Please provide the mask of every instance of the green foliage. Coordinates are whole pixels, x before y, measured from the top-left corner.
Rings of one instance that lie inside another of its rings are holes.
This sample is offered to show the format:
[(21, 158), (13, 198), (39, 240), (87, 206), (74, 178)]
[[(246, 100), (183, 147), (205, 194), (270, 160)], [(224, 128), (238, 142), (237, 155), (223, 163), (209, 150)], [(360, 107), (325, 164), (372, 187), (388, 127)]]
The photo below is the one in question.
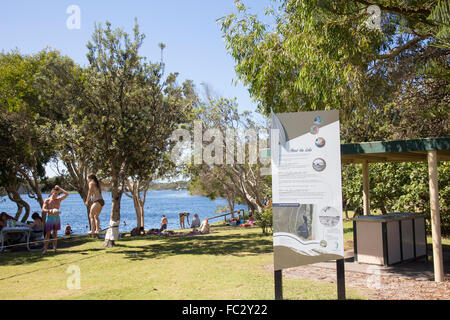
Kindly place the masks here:
[(43, 201), (39, 186), (39, 180), (45, 176), (44, 166), (55, 154), (55, 149), (49, 136), (45, 134), (44, 127), (50, 116), (45, 104), (41, 102), (40, 92), (36, 85), (36, 79), (40, 70), (45, 63), (50, 53), (45, 51), (33, 56), (25, 56), (14, 50), (14, 52), (0, 54), (0, 121), (2, 126), (0, 152), (2, 166), (0, 183), (7, 190), (8, 194), (19, 206), (19, 215), (24, 202), (17, 193), (19, 182), (26, 186), (30, 196), (34, 198), (42, 205)]
[(6, 188), (12, 186), (9, 193), (16, 192), (22, 180), (27, 182), (38, 201), (42, 204), (40, 181), (46, 188), (51, 181), (43, 180), (45, 173), (44, 166), (52, 157), (59, 157), (66, 166), (70, 182), (85, 199), (87, 191), (86, 174), (95, 170), (101, 177), (112, 177), (113, 211), (116, 221), (120, 213), (121, 183), (128, 177), (148, 180), (162, 176), (174, 167), (167, 157), (171, 144), (169, 140), (172, 131), (189, 116), (192, 103), (192, 82), (187, 81), (181, 86), (177, 84), (177, 73), (164, 76), (162, 63), (149, 63), (139, 53), (145, 36), (140, 32), (137, 22), (132, 37), (120, 29), (113, 30), (110, 23), (106, 23), (106, 27), (96, 26), (91, 42), (87, 44), (89, 67), (82, 68), (56, 51), (44, 50), (33, 56), (23, 56), (16, 52), (0, 55), (0, 122), (1, 156), (0, 184)]
[[(448, 40), (441, 36), (448, 27), (449, 16), (444, 1), (372, 1), (350, 0), (341, 1), (301, 0), (271, 1), (275, 9), (266, 11), (266, 17), (272, 24), (262, 22), (262, 18), (250, 13), (241, 0), (236, 2), (236, 12), (221, 19), (223, 33), (228, 51), (236, 62), (235, 68), (239, 81), (248, 86), (250, 94), (259, 104), (259, 110), (267, 116), (271, 111), (280, 112), (337, 109), (341, 110), (342, 136), (345, 142), (357, 142), (395, 138), (429, 137), (448, 134), (448, 110), (450, 82), (448, 60)], [(381, 30), (367, 27), (369, 5), (377, 5), (382, 13)]]
[[(437, 0), (394, 1), (378, 0), (369, 1), (361, 0), (298, 0), (266, 1), (274, 7), (265, 11), (265, 18), (252, 14), (242, 1), (236, 0), (236, 12), (220, 19), (227, 50), (234, 60), (238, 80), (248, 87), (251, 95), (258, 103), (259, 111), (267, 115), (271, 112), (289, 112), (334, 109), (340, 109), (342, 143), (449, 136), (448, 108), (450, 101), (449, 39), (448, 34), (450, 17), (449, 2)], [(428, 187), (426, 165), (419, 163), (371, 164), (371, 206), (384, 212), (401, 211), (414, 211), (429, 215)], [(344, 207), (360, 212), (362, 205), (362, 183), (361, 168), (349, 165), (343, 168), (343, 193)], [(443, 231), (448, 232), (448, 173), (448, 164), (440, 164), (440, 195)], [(369, 16), (367, 9), (371, 5), (377, 5), (381, 11), (380, 30), (368, 27)]]
[(438, 25), (438, 31), (435, 37), (442, 42), (436, 45), (444, 47), (447, 49), (450, 49), (450, 2), (445, 0), (440, 0), (433, 9), (428, 19)]
[[(370, 202), (371, 210), (379, 210), (383, 213), (400, 212), (410, 212), (424, 214), (427, 218), (427, 230), (431, 233), (430, 216), (430, 206), (428, 172), (428, 167), (426, 163), (376, 163), (370, 165)], [(343, 192), (344, 206), (361, 214), (363, 201), (362, 196), (362, 174), (360, 165), (345, 165), (342, 172), (343, 182)], [(439, 200), (441, 219), (441, 228), (443, 235), (450, 235), (450, 176), (449, 174), (450, 166), (447, 162), (443, 162), (438, 165), (439, 187)]]
[(138, 54), (144, 39), (136, 23), (132, 40), (129, 35), (120, 29), (112, 30), (110, 23), (106, 23), (106, 28), (97, 25), (92, 41), (88, 43), (90, 65), (87, 71), (88, 86), (85, 93), (86, 103), (77, 109), (76, 120), (82, 127), (91, 141), (94, 163), (108, 175), (144, 175), (148, 172), (154, 173), (160, 165), (166, 151), (169, 136), (179, 123), (183, 121), (188, 110), (188, 106), (183, 98), (183, 89), (176, 84), (176, 74), (170, 74), (164, 81), (160, 63), (149, 63)]
[(56, 176), (51, 178), (46, 177), (42, 179), (41, 179), (40, 183), (41, 187), (41, 191), (44, 193), (49, 193), (55, 186), (56, 185), (60, 186), (61, 188), (67, 191), (76, 191), (74, 190), (73, 190), (71, 185), (66, 182), (69, 180), (67, 176)]
[(255, 224), (261, 228), (264, 235), (265, 234), (272, 233), (273, 231), (273, 220), (272, 207), (267, 207), (263, 208), (262, 212), (258, 212), (254, 213), (255, 219)]
[(175, 190), (182, 189), (184, 190), (189, 188), (189, 182), (185, 181), (174, 181), (176, 182), (171, 182), (163, 183), (153, 182), (149, 184), (149, 190)]
[[(208, 101), (201, 102), (195, 110), (197, 119), (202, 121), (203, 134), (209, 130), (215, 130), (214, 143), (214, 153), (222, 154), (222, 159), (217, 158), (217, 163), (209, 164), (204, 161), (200, 164), (193, 163), (187, 166), (187, 171), (191, 179), (191, 192), (197, 192), (212, 199), (222, 197), (227, 199), (231, 211), (235, 202), (248, 204), (249, 209), (261, 211), (264, 195), (270, 192), (270, 178), (261, 174), (261, 169), (264, 165), (258, 160), (253, 163), (249, 162), (250, 144), (255, 147), (258, 143), (257, 136), (254, 141), (250, 136), (244, 136), (244, 132), (252, 132), (258, 135), (261, 128), (253, 119), (249, 112), (239, 113), (235, 99), (219, 98), (213, 98), (209, 96)], [(245, 156), (245, 161), (238, 161), (238, 152)], [(229, 147), (229, 143), (233, 144), (233, 153), (227, 154)], [(234, 134), (232, 141), (227, 140), (229, 132)], [(203, 151), (209, 146), (209, 141), (204, 141)], [(226, 159), (233, 157), (232, 163)]]

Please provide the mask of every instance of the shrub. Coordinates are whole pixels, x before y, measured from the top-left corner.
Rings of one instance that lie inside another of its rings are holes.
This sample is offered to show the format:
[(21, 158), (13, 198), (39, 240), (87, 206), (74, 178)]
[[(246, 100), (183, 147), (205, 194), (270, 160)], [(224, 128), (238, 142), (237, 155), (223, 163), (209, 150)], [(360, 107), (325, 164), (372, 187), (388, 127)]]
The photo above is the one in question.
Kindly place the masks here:
[(263, 234), (272, 233), (273, 222), (272, 213), (272, 209), (271, 207), (269, 208), (264, 208), (262, 212), (256, 212), (255, 217), (255, 221), (256, 225), (262, 228), (262, 230)]

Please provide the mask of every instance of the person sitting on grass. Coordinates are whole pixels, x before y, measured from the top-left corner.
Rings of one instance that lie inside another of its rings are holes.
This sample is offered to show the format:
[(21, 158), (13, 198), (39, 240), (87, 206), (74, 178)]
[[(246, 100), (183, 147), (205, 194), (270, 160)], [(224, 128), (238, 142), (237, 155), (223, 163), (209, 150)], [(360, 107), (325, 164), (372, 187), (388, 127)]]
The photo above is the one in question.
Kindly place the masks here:
[(144, 227), (135, 227), (137, 228), (133, 228), (130, 233), (132, 237), (133, 236), (136, 236), (145, 235), (145, 232)]
[(205, 219), (201, 224), (198, 231), (202, 234), (209, 234), (210, 232), (210, 226), (208, 222), (208, 219)]
[(254, 225), (255, 223), (255, 219), (253, 215), (250, 215), (248, 221), (239, 225), (239, 227), (249, 227)]
[(241, 210), (238, 210), (238, 215), (236, 220), (237, 224), (235, 225), (238, 225), (242, 223)]
[(199, 217), (197, 213), (196, 214), (195, 212), (194, 217), (191, 224), (191, 228), (195, 229), (200, 227), (201, 222), (200, 221)]
[[(30, 236), (29, 241), (34, 241), (38, 239), (42, 236), (43, 236), (45, 225), (45, 223), (42, 218), (38, 212), (34, 212), (32, 215), (33, 223), (27, 225), (27, 227), (31, 228)], [(26, 236), (25, 236), (19, 241), (26, 241)]]
[(234, 217), (233, 219), (228, 220), (226, 224), (226, 225), (235, 226), (237, 225), (237, 221)]
[(32, 232), (30, 235), (33, 239), (33, 236), (34, 238), (33, 233), (39, 234), (37, 233), (43, 233), (45, 225), (44, 221), (43, 220), (38, 212), (34, 212), (32, 215), (32, 219), (35, 221), (31, 224), (27, 226), (31, 228), (32, 228)]
[(242, 220), (241, 214), (241, 211), (244, 211), (242, 210), (237, 210), (237, 217), (230, 220), (229, 221), (227, 224), (231, 226), (238, 226), (245, 221)]
[(0, 215), (0, 230), (8, 225), (8, 220), (12, 220), (16, 221), (18, 220), (14, 218), (9, 215), (6, 212), (2, 212)]
[(0, 215), (0, 230), (4, 229), (3, 228), (7, 226), (7, 222), (8, 218), (7, 217), (8, 215), (4, 212), (3, 211)]
[(67, 223), (65, 230), (65, 235), (67, 236), (72, 234), (72, 230), (69, 224)]

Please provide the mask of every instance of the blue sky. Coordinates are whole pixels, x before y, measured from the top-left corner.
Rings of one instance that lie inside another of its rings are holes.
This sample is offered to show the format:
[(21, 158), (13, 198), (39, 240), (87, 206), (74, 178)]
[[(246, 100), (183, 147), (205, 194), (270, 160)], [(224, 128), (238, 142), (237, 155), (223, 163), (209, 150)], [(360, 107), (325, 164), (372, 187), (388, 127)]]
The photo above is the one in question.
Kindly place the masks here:
[[(226, 53), (225, 44), (217, 19), (236, 11), (233, 0), (131, 0), (125, 1), (87, 0), (42, 0), (38, 1), (22, 0), (1, 0), (0, 5), (0, 50), (7, 52), (17, 48), (22, 54), (33, 54), (47, 47), (59, 50), (73, 59), (82, 66), (88, 63), (86, 56), (87, 51), (86, 44), (91, 38), (95, 23), (111, 22), (114, 28), (120, 27), (131, 34), (134, 24), (134, 19), (137, 17), (141, 32), (147, 35), (140, 53), (151, 61), (160, 62), (160, 54), (159, 43), (165, 43), (164, 58), (167, 72), (179, 72), (179, 83), (187, 79), (193, 80), (199, 90), (201, 88), (200, 83), (207, 83), (216, 94), (229, 98), (237, 98), (240, 111), (248, 110), (254, 111), (257, 105), (250, 100), (247, 89), (240, 84), (233, 84), (232, 80), (236, 79), (233, 59)], [(80, 8), (80, 29), (69, 29), (66, 24), (71, 15), (67, 10), (72, 4)], [(252, 8), (252, 12), (263, 13), (270, 0), (246, 0), (245, 4)], [(55, 175), (51, 167), (47, 166), (47, 173), (50, 177)]]
[[(235, 11), (234, 0), (149, 0), (110, 1), (100, 0), (91, 1), (79, 0), (64, 1), (56, 0), (28, 1), (24, 0), (2, 0), (0, 6), (0, 49), (7, 52), (15, 48), (26, 54), (36, 53), (48, 46), (59, 50), (65, 55), (69, 56), (81, 65), (87, 65), (86, 44), (91, 38), (95, 23), (111, 22), (114, 27), (120, 27), (131, 33), (136, 16), (141, 30), (146, 36), (141, 53), (151, 61), (160, 61), (159, 42), (165, 43), (164, 58), (166, 65), (166, 72), (180, 72), (179, 80), (192, 79), (200, 90), (200, 82), (208, 83), (215, 93), (229, 98), (236, 97), (241, 110), (255, 110), (256, 104), (251, 102), (246, 88), (232, 83), (235, 78), (233, 59), (226, 53), (224, 40), (217, 19)], [(76, 5), (81, 9), (81, 29), (71, 29), (65, 24), (71, 15), (66, 12), (69, 5)], [(270, 1), (250, 0), (244, 2), (257, 12), (262, 12)]]

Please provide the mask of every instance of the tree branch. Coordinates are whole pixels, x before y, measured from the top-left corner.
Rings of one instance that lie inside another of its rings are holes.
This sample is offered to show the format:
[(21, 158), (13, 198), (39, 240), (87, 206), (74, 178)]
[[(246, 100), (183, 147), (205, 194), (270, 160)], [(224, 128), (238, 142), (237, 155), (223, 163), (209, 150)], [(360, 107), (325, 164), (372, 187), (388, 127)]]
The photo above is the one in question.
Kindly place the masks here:
[(390, 59), (395, 57), (399, 54), (405, 50), (409, 49), (417, 43), (427, 38), (427, 36), (419, 36), (411, 40), (405, 44), (399, 47), (397, 47), (387, 54), (379, 55), (378, 58), (379, 60)]

